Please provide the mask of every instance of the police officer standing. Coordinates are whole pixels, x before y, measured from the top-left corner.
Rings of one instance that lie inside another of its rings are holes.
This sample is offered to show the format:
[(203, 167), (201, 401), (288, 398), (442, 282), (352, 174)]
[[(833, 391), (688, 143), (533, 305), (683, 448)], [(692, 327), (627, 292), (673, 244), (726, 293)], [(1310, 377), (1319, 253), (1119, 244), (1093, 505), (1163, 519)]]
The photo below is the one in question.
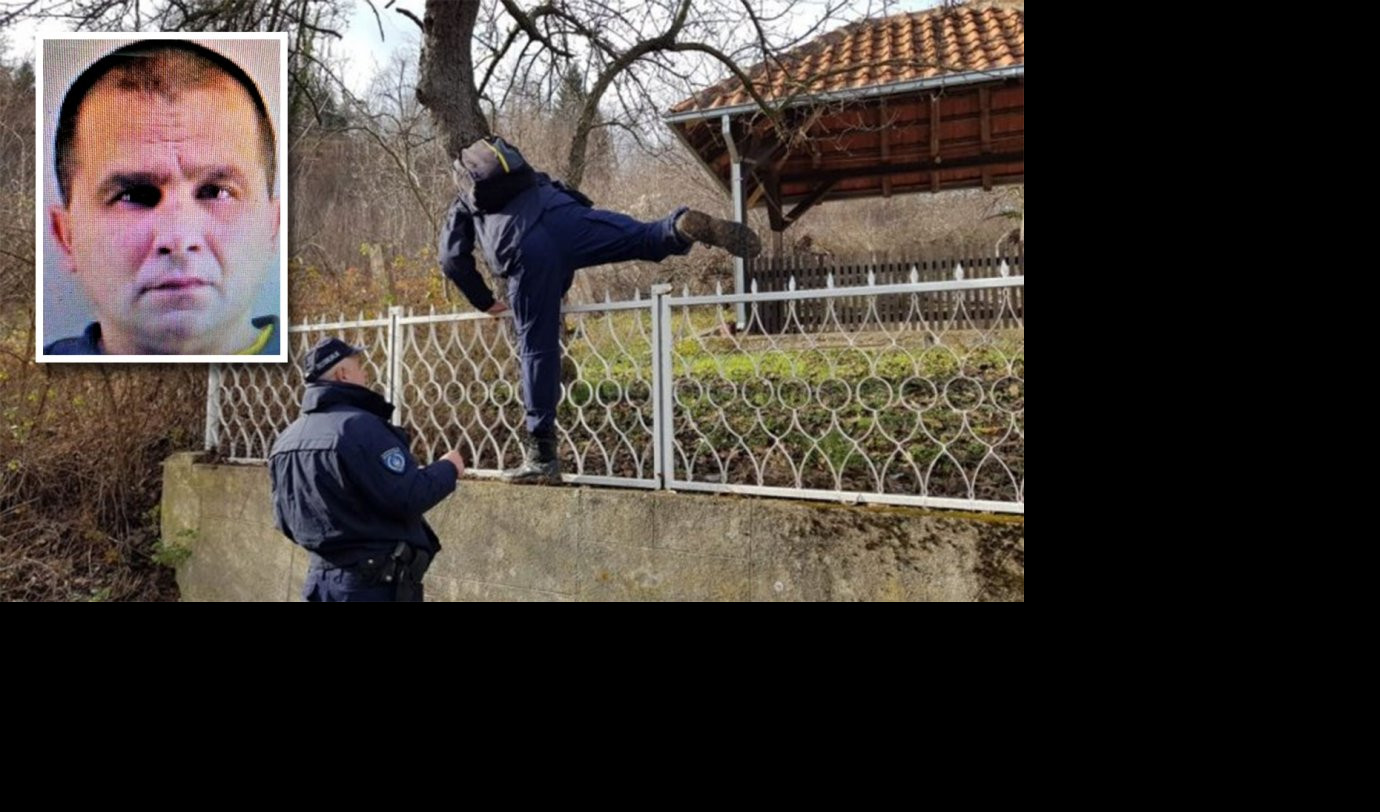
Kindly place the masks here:
[(275, 525), (292, 541), (310, 551), (311, 561), (302, 596), (308, 601), (422, 601), (422, 576), (441, 545), (422, 515), (453, 492), (465, 466), (457, 449), (428, 466), (421, 467), (409, 452), (406, 431), (388, 422), (395, 407), (368, 386), (369, 376), (358, 355), (363, 351), (337, 338), (325, 338), (310, 349), (303, 363), (307, 385), (300, 416), (278, 437), (270, 454), (270, 478), (274, 501)]

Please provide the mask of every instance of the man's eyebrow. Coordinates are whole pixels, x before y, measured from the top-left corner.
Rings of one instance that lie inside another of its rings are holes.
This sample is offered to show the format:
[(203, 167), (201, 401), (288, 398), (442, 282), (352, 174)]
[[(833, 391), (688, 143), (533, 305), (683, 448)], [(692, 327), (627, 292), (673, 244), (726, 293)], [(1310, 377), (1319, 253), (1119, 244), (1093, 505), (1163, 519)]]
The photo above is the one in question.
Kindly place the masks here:
[(109, 175), (97, 188), (96, 193), (99, 198), (106, 199), (118, 192), (131, 188), (141, 186), (160, 186), (164, 178), (161, 174), (150, 172), (137, 171), (133, 172), (116, 172)]
[[(96, 194), (100, 199), (107, 199), (120, 192), (134, 187), (143, 186), (162, 187), (168, 179), (165, 174), (146, 171), (131, 171), (129, 172), (115, 172), (107, 176), (97, 187)], [(217, 165), (205, 168), (193, 168), (189, 174), (201, 183), (230, 182), (245, 186), (248, 182), (245, 173), (234, 165)]]
[(245, 175), (238, 167), (231, 165), (213, 166), (198, 175), (202, 183), (213, 183), (223, 181), (228, 181), (242, 185), (247, 185), (247, 179)]

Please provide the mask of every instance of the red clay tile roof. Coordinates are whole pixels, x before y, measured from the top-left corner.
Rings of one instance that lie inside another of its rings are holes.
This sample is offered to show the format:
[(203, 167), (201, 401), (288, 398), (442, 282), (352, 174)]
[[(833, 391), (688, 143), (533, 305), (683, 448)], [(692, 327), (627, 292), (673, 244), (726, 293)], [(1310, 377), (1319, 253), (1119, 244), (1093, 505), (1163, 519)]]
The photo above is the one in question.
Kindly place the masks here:
[[(903, 14), (857, 22), (822, 36), (782, 56), (783, 72), (776, 64), (756, 66), (747, 72), (764, 98), (778, 100), (792, 96), (863, 88), (954, 74), (1024, 65), (1024, 10), (964, 5)], [(737, 77), (731, 77), (672, 107), (671, 113), (733, 106), (753, 101)]]

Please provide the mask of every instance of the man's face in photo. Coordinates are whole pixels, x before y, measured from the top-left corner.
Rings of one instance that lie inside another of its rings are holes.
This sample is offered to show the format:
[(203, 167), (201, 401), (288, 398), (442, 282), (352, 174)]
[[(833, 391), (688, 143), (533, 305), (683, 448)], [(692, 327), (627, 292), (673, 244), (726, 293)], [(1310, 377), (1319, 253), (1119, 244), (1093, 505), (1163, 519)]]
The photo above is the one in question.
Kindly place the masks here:
[(95, 85), (82, 103), (73, 141), (73, 164), (66, 206), (53, 206), (49, 215), (65, 268), (76, 273), (98, 312), (107, 352), (147, 354), (214, 354), (232, 352), (252, 336), (250, 307), (272, 263), (280, 221), (278, 200), (271, 195), (256, 110), (245, 89), (228, 77), (216, 74), (209, 81), (168, 95), (119, 88), (105, 79)]

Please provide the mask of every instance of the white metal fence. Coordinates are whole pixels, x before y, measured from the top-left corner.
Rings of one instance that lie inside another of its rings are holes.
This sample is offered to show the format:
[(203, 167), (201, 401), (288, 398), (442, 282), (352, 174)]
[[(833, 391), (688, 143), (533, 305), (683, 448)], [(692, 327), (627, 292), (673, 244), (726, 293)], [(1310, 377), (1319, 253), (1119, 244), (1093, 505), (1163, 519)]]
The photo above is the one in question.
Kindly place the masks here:
[[(562, 399), (558, 409), (559, 450), (568, 482), (1019, 512), (1024, 511), (1024, 276), (964, 280), (961, 267), (954, 280), (764, 292), (677, 297), (661, 285), (649, 297), (565, 308)], [(395, 307), (377, 318), (301, 324), (289, 327), (289, 365), (213, 365), (208, 389), (206, 445), (237, 461), (264, 460), (278, 432), (296, 417), (303, 388), (300, 357), (321, 336), (336, 335), (368, 349), (367, 366), (376, 385), (397, 407), (394, 420), (412, 432), (414, 452), (426, 462), (457, 446), (475, 476), (492, 476), (519, 463), (524, 412), (510, 321), (476, 313), (414, 314)], [(747, 329), (733, 329), (739, 303), (746, 314)], [(771, 332), (763, 332), (762, 314), (771, 313)], [(1019, 290), (1019, 312), (1010, 305)]]

